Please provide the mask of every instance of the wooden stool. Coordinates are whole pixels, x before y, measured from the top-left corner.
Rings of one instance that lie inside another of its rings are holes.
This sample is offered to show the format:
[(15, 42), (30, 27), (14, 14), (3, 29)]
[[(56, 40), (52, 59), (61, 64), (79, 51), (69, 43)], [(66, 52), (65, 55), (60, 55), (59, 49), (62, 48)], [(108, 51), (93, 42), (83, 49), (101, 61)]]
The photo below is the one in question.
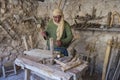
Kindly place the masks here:
[(92, 76), (95, 68), (95, 63), (97, 54), (92, 54), (94, 55), (89, 56), (86, 54), (80, 54), (80, 55), (82, 59), (83, 60), (87, 61), (90, 69), (90, 76)]
[[(16, 75), (17, 73), (16, 68), (16, 64), (15, 66), (14, 62), (7, 62), (3, 64), (2, 65), (2, 69), (3, 77), (5, 78), (6, 77), (6, 73), (11, 72), (15, 71), (14, 72)], [(9, 66), (7, 65), (11, 65), (11, 63), (13, 68), (9, 70), (5, 69)]]

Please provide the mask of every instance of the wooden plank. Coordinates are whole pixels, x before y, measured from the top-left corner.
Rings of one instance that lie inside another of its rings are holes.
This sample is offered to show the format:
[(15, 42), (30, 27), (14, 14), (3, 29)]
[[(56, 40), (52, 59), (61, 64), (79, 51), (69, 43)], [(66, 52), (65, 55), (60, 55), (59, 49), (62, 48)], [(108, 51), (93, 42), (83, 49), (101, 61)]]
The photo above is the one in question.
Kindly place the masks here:
[(26, 55), (22, 55), (21, 57), (31, 60), (36, 62), (40, 62), (42, 59), (37, 57)]
[(42, 74), (47, 77), (52, 78), (50, 79), (61, 80), (61, 79), (64, 80), (72, 80), (71, 77), (72, 79), (72, 75), (61, 71), (57, 70), (53, 68), (51, 68), (48, 66), (42, 64), (36, 63), (30, 60), (20, 57), (16, 59), (15, 62), (17, 65), (24, 67), (37, 73)]
[(38, 58), (42, 58), (40, 59), (45, 58), (52, 58), (54, 56), (52, 55), (50, 50), (44, 50), (38, 49), (34, 49), (29, 51), (24, 51), (24, 54)]

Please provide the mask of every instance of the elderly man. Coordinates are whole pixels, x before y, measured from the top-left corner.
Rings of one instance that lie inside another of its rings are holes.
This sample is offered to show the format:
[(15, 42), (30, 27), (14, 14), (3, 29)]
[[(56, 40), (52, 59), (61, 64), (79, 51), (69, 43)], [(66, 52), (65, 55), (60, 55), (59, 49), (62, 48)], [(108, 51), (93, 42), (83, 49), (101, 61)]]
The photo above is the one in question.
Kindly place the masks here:
[[(54, 42), (54, 50), (59, 51), (63, 54), (65, 55), (63, 56), (68, 56), (68, 53), (66, 48), (67, 48), (73, 37), (71, 29), (69, 24), (64, 20), (64, 16), (62, 10), (60, 9), (55, 9), (53, 12), (53, 19), (51, 20), (50, 21), (47, 26), (46, 30), (43, 32), (42, 33), (43, 37), (48, 40), (49, 38), (53, 38)], [(48, 48), (49, 46), (49, 40), (48, 42)]]

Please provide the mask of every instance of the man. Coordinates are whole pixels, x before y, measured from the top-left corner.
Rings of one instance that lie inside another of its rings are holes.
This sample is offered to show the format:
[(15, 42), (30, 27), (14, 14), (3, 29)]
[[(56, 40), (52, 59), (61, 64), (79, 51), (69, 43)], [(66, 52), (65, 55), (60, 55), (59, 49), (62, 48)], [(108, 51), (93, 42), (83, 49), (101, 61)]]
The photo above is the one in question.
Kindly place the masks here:
[[(71, 29), (69, 24), (65, 21), (64, 22), (64, 17), (63, 13), (61, 9), (55, 9), (53, 12), (53, 19), (51, 20), (50, 21), (47, 26), (46, 30), (43, 32), (42, 33), (43, 37), (48, 40), (49, 38), (53, 38), (54, 42), (54, 50), (59, 51), (63, 54), (65, 55), (63, 56), (68, 56), (68, 53), (66, 48), (67, 48), (73, 37)], [(49, 46), (49, 40), (48, 42), (48, 48)]]

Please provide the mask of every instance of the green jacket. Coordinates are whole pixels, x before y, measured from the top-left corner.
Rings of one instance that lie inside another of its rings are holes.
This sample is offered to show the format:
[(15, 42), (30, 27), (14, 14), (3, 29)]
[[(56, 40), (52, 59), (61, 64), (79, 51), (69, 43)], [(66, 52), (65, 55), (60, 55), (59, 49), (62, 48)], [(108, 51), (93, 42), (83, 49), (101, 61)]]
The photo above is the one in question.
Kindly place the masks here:
[[(70, 25), (65, 21), (64, 26), (65, 26), (64, 29), (62, 37), (60, 41), (62, 42), (62, 46), (60, 47), (68, 47), (68, 46), (71, 41), (73, 37)], [(57, 25), (54, 24), (52, 19), (48, 24), (46, 30), (48, 36), (48, 40), (49, 38), (53, 38), (55, 41), (57, 37), (56, 35)], [(48, 42), (48, 47), (49, 45), (49, 40)], [(54, 47), (57, 47), (55, 44)]]

